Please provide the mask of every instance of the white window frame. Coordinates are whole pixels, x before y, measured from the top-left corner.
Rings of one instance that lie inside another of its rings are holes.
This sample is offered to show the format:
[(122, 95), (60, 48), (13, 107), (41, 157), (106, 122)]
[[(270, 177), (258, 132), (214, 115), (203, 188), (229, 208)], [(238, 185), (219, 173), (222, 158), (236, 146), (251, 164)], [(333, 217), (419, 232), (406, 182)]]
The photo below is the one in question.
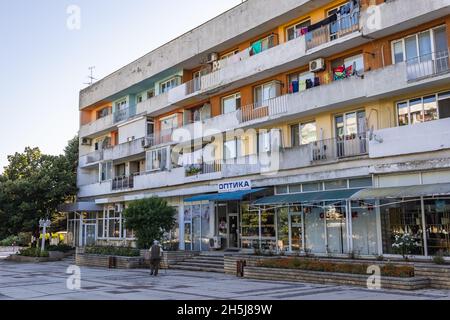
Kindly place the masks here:
[[(255, 107), (259, 107), (263, 106), (265, 102), (280, 96), (281, 92), (281, 85), (280, 81), (276, 80), (273, 80), (254, 87), (253, 90), (253, 100)], [(267, 86), (274, 86), (275, 92), (275, 96), (264, 100), (264, 91)], [(261, 88), (262, 97), (262, 101), (257, 102), (257, 89)]]
[(220, 57), (220, 60), (224, 60), (229, 58), (239, 53), (239, 49), (234, 49), (236, 50), (233, 50), (224, 54)]
[[(146, 170), (147, 172), (151, 172), (168, 171), (169, 169), (170, 161), (169, 163), (170, 155), (169, 153), (170, 147), (162, 147), (164, 148), (159, 148), (147, 151), (146, 154)], [(166, 159), (165, 170), (161, 169), (161, 165), (157, 168), (153, 168), (153, 159), (154, 159), (153, 155), (156, 154), (156, 157), (159, 157), (159, 152), (161, 155), (161, 160), (157, 159), (160, 161), (163, 161), (163, 155), (164, 151), (166, 154)]]
[[(110, 181), (113, 179), (113, 161), (107, 161), (99, 163), (99, 181), (100, 183)], [(106, 168), (109, 172), (109, 179), (107, 174), (105, 179), (103, 181), (102, 177), (103, 169), (103, 165), (106, 165)], [(108, 167), (109, 164), (109, 169)]]
[[(291, 41), (296, 39), (299, 38), (296, 31), (298, 26), (304, 24), (308, 22), (311, 24), (311, 19), (308, 18), (308, 19), (303, 20), (299, 22), (293, 24), (289, 26), (285, 29), (285, 37), (286, 41)], [(294, 31), (294, 39), (289, 40), (289, 30), (290, 30), (293, 29)]]
[[(410, 102), (412, 100), (421, 99), (422, 110), (422, 114), (424, 114), (424, 98), (426, 97), (435, 96), (436, 103), (437, 117), (436, 121), (437, 120), (440, 120), (439, 105), (439, 101), (444, 99), (439, 99), (439, 95), (443, 93), (450, 93), (449, 89), (435, 93), (432, 93), (416, 97), (409, 98), (405, 100), (400, 100), (395, 102), (395, 106), (396, 122), (397, 127), (400, 127), (399, 120), (398, 104), (407, 103), (408, 109), (408, 125), (402, 127), (404, 127), (414, 125), (411, 121), (411, 117)], [(423, 118), (421, 123), (425, 123), (425, 122)], [(426, 122), (434, 121), (436, 120), (430, 120)]]
[(406, 57), (406, 44), (405, 40), (408, 38), (415, 37), (416, 39), (416, 44), (418, 56), (418, 60), (420, 63), (420, 59), (422, 55), (423, 56), (420, 52), (419, 37), (419, 35), (428, 32), (430, 32), (431, 47), (432, 51), (431, 55), (433, 60), (435, 59), (435, 29), (446, 28), (445, 24), (415, 33), (406, 36), (395, 40), (391, 41), (391, 52), (392, 64), (396, 64), (395, 59), (395, 53), (394, 48), (396, 43), (402, 43), (402, 46), (403, 60), (397, 63), (406, 62), (407, 62)]
[(160, 92), (161, 94), (167, 92), (176, 87), (180, 85), (180, 76), (177, 75), (177, 76), (172, 77), (169, 79), (160, 83), (159, 86)]
[[(367, 113), (365, 109), (357, 109), (359, 110), (348, 111), (350, 112), (339, 113), (335, 114), (333, 118), (334, 126), (334, 134), (336, 139), (338, 139), (337, 134), (337, 127), (336, 118), (340, 116), (342, 116), (344, 121), (344, 137), (348, 136), (347, 135), (347, 127), (346, 116), (354, 113), (356, 116), (356, 120), (358, 120), (358, 113), (363, 112), (365, 113), (365, 119), (367, 119)], [(358, 121), (356, 124), (358, 128)], [(368, 123), (364, 124), (367, 125), (367, 124)], [(366, 130), (368, 129), (367, 127)]]
[[(163, 132), (167, 130), (171, 130), (176, 129), (179, 127), (178, 120), (178, 114), (175, 114), (159, 119), (160, 129), (161, 132)], [(169, 121), (170, 119), (172, 126), (169, 128), (163, 128), (163, 124), (165, 121)]]
[[(234, 112), (238, 110), (242, 107), (242, 100), (239, 107), (237, 104), (237, 100), (242, 98), (240, 92), (239, 92), (221, 98), (221, 112), (222, 114), (226, 114)], [(234, 99), (235, 109), (234, 111), (230, 111), (226, 113), (224, 111), (224, 104), (225, 100), (229, 100), (230, 99)]]

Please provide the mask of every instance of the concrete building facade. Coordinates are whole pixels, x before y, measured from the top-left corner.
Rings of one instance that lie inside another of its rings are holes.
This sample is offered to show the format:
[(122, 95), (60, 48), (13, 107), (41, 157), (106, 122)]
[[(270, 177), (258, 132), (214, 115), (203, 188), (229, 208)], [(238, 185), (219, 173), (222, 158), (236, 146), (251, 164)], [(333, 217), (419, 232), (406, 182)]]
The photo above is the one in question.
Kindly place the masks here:
[(395, 255), (395, 236), (409, 234), (416, 240), (415, 256), (424, 257), (450, 251), (450, 64), (448, 51), (450, 22), (450, 0), (444, 0), (349, 0), (287, 0), (249, 0), (153, 51), (80, 92), (80, 154), (78, 175), (79, 201), (69, 213), (69, 235), (77, 246), (97, 244), (134, 245), (133, 231), (125, 229), (122, 212), (131, 201), (153, 196), (163, 197), (177, 209), (177, 227), (165, 240), (180, 250), (266, 250), (333, 255)]

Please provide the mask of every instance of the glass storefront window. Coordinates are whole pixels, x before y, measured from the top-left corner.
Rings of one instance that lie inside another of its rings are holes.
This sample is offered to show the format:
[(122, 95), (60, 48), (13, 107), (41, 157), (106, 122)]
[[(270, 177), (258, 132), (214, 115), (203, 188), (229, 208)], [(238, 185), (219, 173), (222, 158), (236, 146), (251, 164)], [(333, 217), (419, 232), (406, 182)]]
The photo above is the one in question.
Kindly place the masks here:
[(410, 253), (413, 255), (424, 255), (423, 236), (421, 203), (420, 199), (390, 199), (380, 201), (381, 209), (381, 229), (383, 245), (383, 254), (400, 254), (394, 250), (392, 244), (394, 243), (396, 234), (402, 235), (408, 233), (418, 242), (418, 246)]
[(326, 253), (325, 224), (324, 216), (323, 215), (324, 213), (320, 203), (315, 205), (312, 204), (304, 207), (305, 229), (305, 245), (306, 249), (313, 253)]
[(208, 251), (209, 249), (209, 241), (213, 236), (212, 232), (210, 231), (214, 230), (214, 227), (210, 225), (213, 221), (213, 219), (211, 219), (211, 215), (212, 209), (209, 204), (203, 204), (201, 208), (201, 228), (202, 242), (201, 246), (203, 251)]
[(250, 210), (249, 204), (243, 204), (241, 208), (242, 212), (241, 217), (241, 232), (242, 236), (241, 243), (243, 249), (249, 249), (253, 248), (258, 247), (259, 235), (259, 210)]
[(450, 199), (424, 199), (425, 209), (426, 233), (427, 239), (428, 255), (432, 256), (437, 254), (440, 252), (446, 255), (450, 254), (450, 241), (449, 237), (450, 227)]
[(289, 210), (288, 206), (283, 208), (279, 208), (277, 211), (277, 246), (278, 250), (282, 252), (289, 251)]
[(196, 251), (200, 251), (201, 249), (201, 206), (199, 205), (196, 205), (192, 206), (192, 224), (193, 244), (193, 250)]
[(345, 201), (338, 203), (325, 203), (324, 217), (326, 218), (327, 234), (328, 252), (340, 254), (348, 252), (347, 243), (346, 213), (346, 205)]
[(377, 255), (378, 253), (377, 227), (376, 210), (375, 203), (372, 201), (362, 201), (358, 202), (352, 202), (352, 227), (353, 249), (357, 254), (364, 255)]
[(276, 247), (276, 241), (275, 218), (275, 209), (265, 209), (261, 208), (261, 246), (263, 250), (270, 250), (275, 251)]
[(290, 242), (291, 247), (291, 251), (298, 252), (303, 251), (303, 225), (302, 212), (302, 208), (299, 204), (298, 206), (291, 206), (289, 209), (289, 215), (290, 215), (289, 219), (291, 243)]

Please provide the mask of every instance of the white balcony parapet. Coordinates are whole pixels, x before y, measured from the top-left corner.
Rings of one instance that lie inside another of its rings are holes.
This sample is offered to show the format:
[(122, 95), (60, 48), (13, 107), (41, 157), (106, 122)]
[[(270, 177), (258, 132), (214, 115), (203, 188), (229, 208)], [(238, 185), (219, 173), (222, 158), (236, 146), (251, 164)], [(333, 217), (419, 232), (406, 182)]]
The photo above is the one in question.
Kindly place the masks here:
[(450, 118), (435, 120), (417, 124), (383, 129), (375, 131), (369, 145), (369, 154), (370, 158), (378, 158), (427, 152), (440, 151), (438, 150), (450, 149)]
[(79, 167), (83, 168), (94, 165), (95, 164), (103, 160), (103, 152), (100, 150), (98, 150), (82, 156), (80, 156), (79, 161)]
[(131, 141), (120, 144), (107, 149), (103, 150), (103, 160), (116, 160), (134, 156), (139, 154), (144, 153), (145, 149), (144, 150), (145, 144), (145, 138), (138, 138), (140, 139), (135, 139)]
[(83, 124), (80, 128), (79, 135), (81, 138), (86, 137), (88, 137), (98, 133), (101, 132), (107, 131), (109, 129), (113, 126), (113, 115), (111, 114), (96, 120), (88, 124), (84, 125)]

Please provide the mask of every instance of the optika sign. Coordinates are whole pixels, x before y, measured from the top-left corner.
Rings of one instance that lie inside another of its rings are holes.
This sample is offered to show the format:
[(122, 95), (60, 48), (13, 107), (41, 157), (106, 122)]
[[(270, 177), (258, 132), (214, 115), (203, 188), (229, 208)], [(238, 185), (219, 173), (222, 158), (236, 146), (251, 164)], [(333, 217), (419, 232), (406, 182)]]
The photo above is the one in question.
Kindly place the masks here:
[(218, 185), (218, 189), (219, 193), (223, 193), (230, 192), (245, 190), (251, 190), (251, 181), (249, 180), (242, 180), (244, 181), (229, 182), (225, 183), (221, 183)]

